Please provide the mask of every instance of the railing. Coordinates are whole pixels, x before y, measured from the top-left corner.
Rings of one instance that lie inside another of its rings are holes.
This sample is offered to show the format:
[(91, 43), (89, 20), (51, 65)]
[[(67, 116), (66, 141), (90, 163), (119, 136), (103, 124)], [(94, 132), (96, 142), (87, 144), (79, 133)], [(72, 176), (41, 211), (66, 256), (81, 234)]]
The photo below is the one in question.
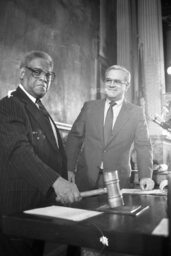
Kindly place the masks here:
[(68, 132), (69, 131), (71, 130), (72, 125), (70, 124), (59, 122), (55, 122), (59, 130)]
[(65, 123), (61, 122), (55, 122), (55, 123), (57, 126), (60, 132), (64, 145), (65, 145), (69, 131), (71, 130), (72, 125), (70, 124)]

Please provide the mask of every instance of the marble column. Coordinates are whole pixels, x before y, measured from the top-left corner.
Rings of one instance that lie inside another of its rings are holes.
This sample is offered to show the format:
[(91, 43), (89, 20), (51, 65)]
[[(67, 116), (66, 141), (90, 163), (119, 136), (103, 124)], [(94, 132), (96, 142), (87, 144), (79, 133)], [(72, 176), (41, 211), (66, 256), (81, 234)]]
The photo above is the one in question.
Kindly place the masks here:
[[(143, 75), (144, 85), (143, 83), (145, 93), (144, 97), (145, 99), (146, 113), (148, 117), (154, 117), (156, 113), (161, 116), (163, 100), (163, 96), (165, 92), (165, 86), (164, 65), (163, 42), (162, 20), (161, 11), (161, 5), (159, 0), (138, 0), (138, 9), (137, 7), (138, 15), (138, 31), (139, 47), (142, 46), (143, 62)], [(156, 159), (160, 162), (167, 162), (167, 152), (165, 144), (165, 135), (163, 135), (163, 130), (157, 125), (153, 122), (149, 121), (148, 124), (151, 137), (153, 145), (153, 151), (154, 159)]]
[(163, 96), (165, 93), (164, 59), (163, 48), (163, 40), (162, 21), (160, 0), (118, 0), (117, 3), (117, 63), (125, 66), (132, 72), (132, 88), (129, 97), (133, 102), (144, 105), (145, 110), (147, 117), (149, 130), (154, 146), (154, 155), (160, 158), (159, 161), (163, 162), (163, 130), (158, 125), (151, 121), (155, 114), (161, 115), (163, 100)]
[[(121, 0), (117, 1), (117, 64), (120, 65), (124, 66), (132, 73), (131, 67), (131, 63), (130, 52), (131, 51), (130, 38), (131, 33), (129, 32), (131, 31), (130, 24), (130, 13), (129, 4), (130, 0)], [(127, 94), (127, 98), (130, 100), (132, 100), (132, 88), (130, 88)]]
[[(143, 56), (143, 67), (144, 73), (143, 71), (144, 78), (143, 76), (145, 95), (144, 94), (145, 99), (146, 109), (147, 115), (153, 117), (156, 113), (160, 115), (162, 106), (162, 96), (165, 92), (164, 66), (163, 46), (162, 27), (161, 5), (159, 0), (138, 0), (138, 31), (139, 47), (141, 47)], [(156, 125), (152, 123), (149, 123), (150, 131), (151, 134), (154, 135), (161, 133), (158, 129)]]

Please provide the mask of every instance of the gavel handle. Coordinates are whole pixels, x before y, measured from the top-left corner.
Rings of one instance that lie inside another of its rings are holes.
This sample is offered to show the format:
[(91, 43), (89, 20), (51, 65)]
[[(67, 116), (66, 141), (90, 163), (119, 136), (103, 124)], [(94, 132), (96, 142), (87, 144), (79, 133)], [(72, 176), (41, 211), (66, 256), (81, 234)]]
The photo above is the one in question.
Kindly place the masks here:
[(84, 197), (82, 198), (87, 197), (98, 195), (99, 195), (107, 193), (107, 188), (100, 188), (95, 190), (85, 191), (80, 193), (81, 197)]

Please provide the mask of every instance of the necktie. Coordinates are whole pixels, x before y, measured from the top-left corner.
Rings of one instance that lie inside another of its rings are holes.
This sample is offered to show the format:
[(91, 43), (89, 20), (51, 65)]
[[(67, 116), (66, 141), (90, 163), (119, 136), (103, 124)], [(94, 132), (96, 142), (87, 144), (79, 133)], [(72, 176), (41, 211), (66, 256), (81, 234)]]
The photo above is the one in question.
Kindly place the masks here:
[(45, 116), (49, 118), (49, 113), (48, 112), (42, 103), (40, 99), (38, 99), (37, 98), (36, 103), (39, 109), (43, 114)]
[(107, 112), (104, 126), (104, 139), (105, 145), (107, 144), (109, 139), (112, 134), (113, 120), (113, 106), (117, 104), (114, 102), (110, 102), (110, 106)]
[(58, 138), (57, 131), (56, 133), (56, 128), (48, 112), (42, 103), (40, 99), (38, 99), (37, 98), (36, 103), (39, 109), (43, 115), (46, 119), (46, 121), (48, 124), (49, 126), (49, 123), (51, 127), (54, 135), (55, 137), (56, 142), (58, 147), (59, 147)]

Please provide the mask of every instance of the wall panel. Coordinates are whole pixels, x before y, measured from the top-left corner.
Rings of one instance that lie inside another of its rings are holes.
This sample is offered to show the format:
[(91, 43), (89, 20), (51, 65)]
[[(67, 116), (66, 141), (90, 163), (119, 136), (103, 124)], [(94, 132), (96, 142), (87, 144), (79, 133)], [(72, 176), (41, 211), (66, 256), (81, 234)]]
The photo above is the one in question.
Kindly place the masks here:
[(74, 121), (82, 106), (85, 101), (96, 96), (91, 94), (96, 87), (96, 64), (98, 52), (98, 48), (99, 18), (99, 0), (28, 0), (1, 0), (0, 3), (0, 68), (0, 97), (6, 95), (8, 91), (16, 88), (18, 81), (17, 77), (19, 61), (20, 57), (27, 51), (35, 49), (47, 51), (54, 58), (56, 78), (49, 92), (45, 98), (46, 105), (54, 117), (56, 121), (71, 123)]

